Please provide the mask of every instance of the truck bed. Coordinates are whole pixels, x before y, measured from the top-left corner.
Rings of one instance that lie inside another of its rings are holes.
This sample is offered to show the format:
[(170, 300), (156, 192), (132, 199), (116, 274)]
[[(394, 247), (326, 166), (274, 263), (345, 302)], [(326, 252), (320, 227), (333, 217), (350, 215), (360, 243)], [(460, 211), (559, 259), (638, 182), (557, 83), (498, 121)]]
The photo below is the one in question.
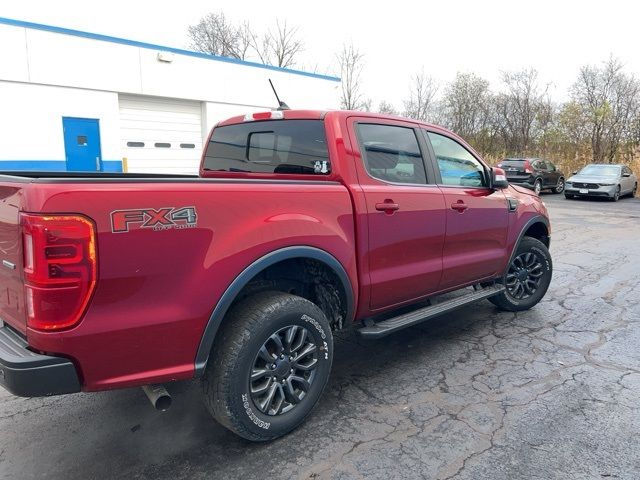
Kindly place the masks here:
[[(16, 247), (2, 254), (16, 269), (0, 268), (0, 290), (15, 292), (10, 302), (0, 305), (0, 314), (11, 327), (25, 336), (31, 348), (42, 353), (62, 354), (81, 366), (85, 390), (94, 390), (193, 377), (195, 358), (204, 329), (215, 305), (237, 275), (259, 258), (275, 250), (295, 246), (309, 246), (327, 251), (346, 266), (356, 286), (353, 207), (347, 188), (341, 183), (330, 181), (200, 178), (196, 176), (117, 173), (104, 174), (48, 172), (4, 172), (0, 177), (0, 241)], [(79, 325), (53, 335), (28, 329), (22, 307), (22, 255), (19, 211), (43, 215), (79, 213), (95, 223), (98, 277), (96, 288), (85, 315)], [(120, 229), (114, 219), (123, 212), (133, 212), (144, 220), (131, 222), (127, 218)], [(156, 214), (167, 223), (143, 225)]]

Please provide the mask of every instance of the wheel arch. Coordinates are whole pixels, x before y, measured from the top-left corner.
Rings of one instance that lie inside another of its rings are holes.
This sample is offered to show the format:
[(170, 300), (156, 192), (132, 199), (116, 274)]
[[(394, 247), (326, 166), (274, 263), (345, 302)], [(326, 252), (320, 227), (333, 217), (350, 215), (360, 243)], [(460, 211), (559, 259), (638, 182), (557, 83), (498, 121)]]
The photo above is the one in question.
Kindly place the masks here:
[(204, 331), (196, 354), (195, 365), (195, 376), (201, 376), (205, 370), (216, 335), (234, 301), (239, 297), (252, 280), (270, 268), (287, 261), (294, 260), (310, 261), (322, 265), (338, 278), (344, 296), (346, 317), (343, 322), (347, 323), (352, 320), (355, 314), (355, 297), (354, 290), (348, 275), (342, 264), (331, 254), (321, 249), (308, 246), (290, 246), (269, 253), (256, 260), (242, 271), (228, 287), (218, 301), (208, 321)]
[(550, 246), (549, 223), (548, 219), (540, 215), (536, 215), (527, 221), (522, 228), (513, 246), (506, 268), (508, 269), (522, 239), (526, 236), (532, 237), (537, 239), (544, 243), (547, 248)]

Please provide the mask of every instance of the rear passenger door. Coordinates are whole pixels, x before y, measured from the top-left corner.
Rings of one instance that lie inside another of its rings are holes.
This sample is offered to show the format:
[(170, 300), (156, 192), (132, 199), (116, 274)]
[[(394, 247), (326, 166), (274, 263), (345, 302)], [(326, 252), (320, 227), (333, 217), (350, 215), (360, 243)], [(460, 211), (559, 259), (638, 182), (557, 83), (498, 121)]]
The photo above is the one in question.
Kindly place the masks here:
[(548, 160), (544, 162), (546, 163), (549, 174), (549, 186), (552, 187), (558, 186), (557, 185), (561, 174), (553, 163)]
[(435, 184), (433, 170), (427, 172), (423, 158), (426, 145), (415, 125), (405, 122), (353, 117), (349, 120), (349, 131), (354, 150), (359, 183), (365, 197), (368, 238), (368, 260), (370, 287), (370, 309), (374, 311), (412, 301), (438, 290), (442, 271), (442, 251), (445, 233), (445, 215), (443, 194)]
[(446, 234), (443, 252), (443, 275), (441, 281), (441, 289), (453, 288), (500, 275), (499, 267), (503, 265), (507, 250), (508, 207), (506, 197), (502, 191), (489, 188), (489, 170), (463, 145), (455, 139), (438, 132), (424, 131), (425, 136), (430, 142), (435, 161), (437, 181), (443, 193), (446, 207)]

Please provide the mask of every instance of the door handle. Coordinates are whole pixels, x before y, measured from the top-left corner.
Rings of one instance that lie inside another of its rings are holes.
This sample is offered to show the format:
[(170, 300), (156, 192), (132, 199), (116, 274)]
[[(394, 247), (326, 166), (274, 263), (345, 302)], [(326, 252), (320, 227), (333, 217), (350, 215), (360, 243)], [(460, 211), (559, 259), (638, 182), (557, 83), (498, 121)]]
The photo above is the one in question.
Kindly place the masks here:
[(452, 209), (456, 210), (460, 213), (463, 213), (468, 207), (462, 200), (458, 200), (456, 203), (452, 203), (451, 206)]
[(384, 202), (380, 203), (376, 203), (375, 206), (376, 210), (385, 212), (387, 214), (392, 214), (396, 211), (399, 210), (399, 206), (396, 202), (395, 204), (392, 199), (386, 199)]
[(96, 171), (100, 171), (100, 161), (99, 156), (96, 156)]

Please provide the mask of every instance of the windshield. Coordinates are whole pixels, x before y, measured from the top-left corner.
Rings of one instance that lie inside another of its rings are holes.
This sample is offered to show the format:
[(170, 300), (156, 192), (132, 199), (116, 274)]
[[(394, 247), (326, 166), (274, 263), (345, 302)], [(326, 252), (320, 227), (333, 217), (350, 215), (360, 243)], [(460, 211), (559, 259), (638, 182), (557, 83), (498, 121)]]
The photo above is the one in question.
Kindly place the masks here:
[(578, 172), (581, 175), (586, 175), (609, 176), (614, 177), (620, 175), (620, 167), (612, 165), (588, 165)]

